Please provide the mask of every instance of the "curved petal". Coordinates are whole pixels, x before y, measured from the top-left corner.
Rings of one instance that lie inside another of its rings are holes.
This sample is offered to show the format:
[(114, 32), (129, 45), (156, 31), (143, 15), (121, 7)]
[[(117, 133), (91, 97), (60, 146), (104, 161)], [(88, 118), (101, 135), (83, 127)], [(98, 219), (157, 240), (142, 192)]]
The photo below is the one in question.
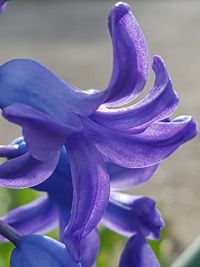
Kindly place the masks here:
[(160, 233), (160, 229), (164, 226), (164, 222), (159, 212), (156, 208), (156, 204), (154, 200), (150, 199), (150, 198), (112, 192), (110, 198), (109, 203), (103, 217), (102, 223), (107, 227), (117, 233), (130, 237), (135, 233), (139, 233), (148, 238), (153, 239), (159, 239)]
[(12, 158), (18, 156), (18, 148), (17, 144), (16, 146), (12, 145), (14, 146), (7, 145), (9, 146), (4, 146), (0, 145), (0, 157)]
[(152, 250), (148, 244), (147, 243), (144, 237), (138, 234), (135, 235), (129, 239), (121, 256), (120, 260), (119, 267), (158, 267), (160, 266)]
[(71, 218), (65, 233), (65, 243), (76, 260), (79, 261), (81, 257), (81, 250), (82, 240), (94, 229), (101, 219), (108, 202), (109, 196), (109, 178), (104, 165), (103, 159), (91, 141), (88, 141), (84, 135), (79, 134), (75, 134), (70, 137), (66, 146), (69, 156), (69, 160), (71, 168), (73, 187), (73, 198)]
[(96, 258), (98, 254), (100, 247), (100, 243), (98, 230), (96, 229), (94, 229), (84, 240), (82, 246), (82, 256), (81, 263), (82, 267), (91, 267), (95, 264), (96, 260)]
[(50, 177), (41, 184), (38, 185), (33, 188), (39, 191), (43, 191), (48, 192), (57, 204), (63, 206), (64, 210), (66, 207), (71, 206), (72, 196), (73, 194), (72, 181), (69, 162), (65, 147), (63, 146), (60, 151), (60, 157), (58, 162), (56, 168)]
[(95, 143), (98, 149), (103, 155), (106, 158), (118, 165), (129, 168), (141, 168), (150, 166), (158, 163), (163, 160), (175, 151), (181, 145), (195, 137), (197, 133), (196, 124), (190, 116), (180, 116), (170, 122), (156, 122), (147, 128), (143, 133), (135, 135), (127, 134), (118, 134), (116, 131), (107, 129), (88, 120), (84, 120), (86, 130)]
[(136, 187), (141, 185), (146, 182), (150, 179), (157, 169), (158, 165), (154, 165), (149, 167), (143, 168), (132, 168), (134, 169), (129, 168), (125, 168), (117, 165), (110, 162), (111, 163), (107, 163), (107, 166), (109, 174), (112, 189), (129, 190)]
[[(19, 207), (9, 212), (4, 216), (0, 219), (2, 220), (24, 235), (38, 233), (45, 233), (56, 227), (58, 223), (58, 213), (57, 208), (53, 202), (47, 197), (40, 197), (40, 198), (28, 204)], [(0, 236), (0, 239), (3, 240), (5, 239)]]
[(153, 122), (162, 120), (168, 117), (173, 113), (176, 108), (178, 104), (178, 98), (173, 88), (162, 59), (159, 56), (154, 57), (153, 67), (155, 74), (155, 80), (154, 85), (147, 96), (136, 104), (129, 107), (115, 109), (105, 108), (99, 109), (91, 118), (98, 123), (107, 127), (110, 128), (119, 130), (123, 132), (128, 131), (132, 133), (135, 133), (143, 131)]
[(20, 138), (14, 139), (12, 143), (6, 146), (4, 146), (0, 145), (0, 157), (4, 157), (9, 159), (14, 158), (26, 153), (27, 151), (27, 147), (23, 137), (18, 137)]
[(8, 120), (12, 122), (20, 125), (23, 129), (23, 135), (26, 142), (28, 146), (29, 151), (33, 157), (39, 160), (44, 160), (46, 159), (60, 149), (65, 142), (66, 138), (75, 131), (75, 132), (80, 130), (81, 126), (79, 121), (73, 121), (74, 126), (61, 124), (57, 122), (47, 115), (27, 105), (15, 103), (7, 107), (3, 111), (3, 116)]
[(121, 2), (114, 5), (109, 15), (109, 28), (112, 39), (113, 47), (113, 70), (111, 79), (107, 89), (106, 106), (111, 106), (115, 104), (122, 104), (126, 103), (131, 99), (137, 96), (143, 89), (148, 78), (149, 72), (149, 53), (146, 41), (141, 29), (132, 13), (130, 7), (126, 4)]
[(60, 122), (68, 122), (70, 112), (74, 111), (79, 114), (88, 115), (93, 113), (101, 103), (104, 92), (96, 91), (93, 90), (85, 91), (80, 90), (65, 82), (39, 63), (29, 59), (16, 59), (8, 62), (0, 66), (0, 93), (1, 97), (0, 104), (1, 109), (16, 102), (28, 105), (45, 113)]
[(33, 158), (29, 153), (24, 154), (18, 157), (7, 161), (0, 165), (0, 186), (11, 188), (19, 189), (32, 187), (43, 182), (45, 180), (52, 174), (56, 167), (59, 157), (59, 153), (56, 153), (49, 158), (48, 160), (44, 161), (39, 161)]

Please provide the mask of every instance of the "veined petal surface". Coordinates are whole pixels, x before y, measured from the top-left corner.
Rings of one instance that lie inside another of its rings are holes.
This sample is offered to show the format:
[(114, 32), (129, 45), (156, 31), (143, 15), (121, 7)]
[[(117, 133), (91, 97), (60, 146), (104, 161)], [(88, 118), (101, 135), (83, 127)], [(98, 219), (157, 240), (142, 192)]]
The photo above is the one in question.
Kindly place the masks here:
[(56, 167), (59, 157), (59, 151), (50, 157), (45, 161), (40, 161), (35, 159), (31, 156), (29, 152), (16, 158), (8, 160), (0, 165), (0, 186), (18, 189), (29, 188), (39, 184), (45, 181), (54, 171)]
[(90, 120), (86, 120), (82, 123), (86, 125), (85, 130), (95, 143), (98, 149), (103, 155), (106, 158), (118, 165), (129, 168), (141, 168), (151, 166), (160, 162), (174, 152), (178, 147), (195, 137), (197, 133), (196, 124), (190, 116), (180, 116), (170, 122), (156, 122), (149, 126), (143, 133), (135, 135), (121, 134), (96, 124)]
[(65, 236), (65, 243), (76, 260), (80, 260), (81, 256), (81, 252), (82, 240), (94, 229), (101, 219), (107, 205), (109, 197), (109, 178), (102, 158), (92, 142), (86, 136), (79, 134), (73, 134), (68, 140), (66, 147), (69, 156), (73, 185), (73, 199), (71, 217), (70, 221), (66, 229)]
[(123, 104), (127, 102), (137, 96), (143, 89), (148, 78), (149, 72), (149, 53), (146, 41), (141, 29), (131, 11), (130, 6), (124, 3), (118, 2), (111, 10), (108, 20), (108, 24), (112, 40), (113, 46), (113, 70), (111, 79), (107, 89), (105, 104), (106, 106), (110, 106), (118, 104)]

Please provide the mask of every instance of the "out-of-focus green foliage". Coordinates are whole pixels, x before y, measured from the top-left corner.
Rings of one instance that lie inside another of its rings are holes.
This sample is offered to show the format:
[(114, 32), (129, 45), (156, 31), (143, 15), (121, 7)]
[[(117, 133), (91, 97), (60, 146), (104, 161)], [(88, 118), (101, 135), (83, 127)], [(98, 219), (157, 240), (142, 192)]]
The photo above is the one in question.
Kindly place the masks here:
[(126, 239), (104, 228), (102, 228), (100, 229), (101, 239), (101, 243), (100, 254), (98, 258), (98, 262), (97, 266), (100, 267), (109, 267), (118, 266), (119, 259), (121, 251), (124, 246), (126, 242)]

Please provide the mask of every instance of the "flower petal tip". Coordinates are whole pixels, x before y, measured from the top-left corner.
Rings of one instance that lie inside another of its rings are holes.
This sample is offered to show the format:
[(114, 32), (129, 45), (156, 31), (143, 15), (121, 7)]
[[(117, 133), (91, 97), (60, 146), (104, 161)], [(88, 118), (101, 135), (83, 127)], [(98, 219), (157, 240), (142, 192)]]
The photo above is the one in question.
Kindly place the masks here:
[(190, 140), (194, 138), (198, 133), (197, 123), (196, 122), (193, 118), (192, 116), (188, 116), (185, 115), (177, 117), (174, 121), (177, 122), (186, 120), (185, 121), (187, 122), (186, 127), (187, 131), (186, 132), (185, 138), (186, 140)]
[(121, 2), (116, 3), (113, 7), (112, 7), (108, 18), (110, 22), (113, 18), (114, 19), (116, 23), (117, 22), (125, 15), (131, 12), (131, 10), (130, 6), (127, 3)]
[(157, 66), (160, 67), (158, 66), (166, 68), (163, 60), (162, 57), (161, 57), (158, 55), (154, 55), (153, 58), (152, 68), (155, 69), (153, 68)]
[(190, 127), (191, 139), (195, 137), (198, 133), (198, 128), (196, 123), (192, 117), (191, 118)]

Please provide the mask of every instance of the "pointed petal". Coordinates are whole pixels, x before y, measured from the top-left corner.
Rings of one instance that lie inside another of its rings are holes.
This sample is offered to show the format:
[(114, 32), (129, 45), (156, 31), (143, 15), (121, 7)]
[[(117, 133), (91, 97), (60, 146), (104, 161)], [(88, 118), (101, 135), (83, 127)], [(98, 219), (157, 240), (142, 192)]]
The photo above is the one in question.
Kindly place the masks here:
[(148, 127), (142, 134), (133, 135), (123, 134), (119, 134), (115, 131), (112, 131), (94, 123), (88, 120), (84, 120), (84, 123), (90, 136), (94, 141), (98, 149), (103, 155), (106, 158), (118, 165), (129, 168), (141, 168), (150, 166), (159, 163), (175, 151), (181, 145), (195, 137), (197, 133), (196, 124), (190, 116), (180, 116), (170, 122), (157, 122)]
[(82, 267), (90, 267), (94, 265), (96, 261), (96, 258), (98, 254), (100, 247), (100, 243), (98, 230), (96, 229), (94, 229), (84, 240), (82, 246), (82, 256), (81, 263)]
[(80, 90), (65, 82), (39, 63), (29, 59), (16, 59), (8, 62), (0, 66), (0, 93), (1, 97), (0, 102), (0, 108), (2, 109), (14, 103), (19, 103), (28, 105), (49, 115), (56, 120), (63, 123), (68, 121), (69, 111), (74, 111), (79, 114), (88, 115), (92, 113), (101, 104), (104, 93), (99, 91), (95, 92), (94, 90), (84, 91)]
[(154, 165), (149, 167), (143, 168), (134, 168), (132, 169), (119, 166), (110, 162), (111, 163), (107, 163), (107, 166), (109, 174), (112, 189), (129, 190), (129, 189), (134, 188), (141, 185), (146, 182), (150, 179), (157, 169), (158, 165)]
[(23, 135), (26, 142), (28, 146), (29, 151), (33, 157), (39, 160), (44, 160), (59, 150), (64, 143), (68, 135), (75, 131), (79, 131), (81, 127), (80, 123), (76, 121), (71, 122), (75, 125), (66, 125), (58, 123), (47, 115), (29, 106), (22, 104), (17, 104), (17, 103), (7, 107), (3, 111), (3, 116), (8, 120), (12, 122), (20, 125), (23, 129)]
[(0, 157), (4, 157), (9, 159), (14, 158), (26, 153), (27, 151), (27, 147), (23, 137), (18, 137), (20, 138), (14, 139), (12, 143), (6, 146), (0, 146)]
[(161, 228), (164, 227), (164, 222), (159, 212), (156, 208), (156, 204), (155, 201), (149, 198), (145, 197), (136, 196), (125, 194), (120, 193), (112, 192), (110, 198), (109, 203), (105, 212), (102, 222), (105, 226), (114, 231), (125, 236), (130, 237), (135, 233), (139, 233), (148, 238), (153, 239), (159, 239), (160, 231)]
[(152, 250), (148, 244), (143, 236), (137, 234), (135, 235), (129, 239), (123, 252), (121, 256), (119, 267), (158, 267), (160, 266)]
[(137, 96), (143, 89), (148, 78), (149, 72), (149, 53), (146, 41), (141, 29), (132, 13), (130, 8), (127, 4), (120, 2), (113, 6), (108, 18), (109, 22), (109, 28), (112, 39), (113, 45), (113, 70), (111, 80), (108, 87), (107, 91), (106, 106), (116, 104), (128, 103), (127, 102)]
[(109, 197), (109, 178), (104, 165), (103, 159), (91, 141), (88, 141), (85, 136), (78, 134), (74, 134), (69, 139), (66, 147), (69, 154), (69, 160), (71, 169), (73, 184), (73, 198), (71, 218), (69, 224), (66, 229), (65, 236), (65, 242), (73, 256), (78, 261), (81, 256), (81, 245), (82, 241), (96, 226), (99, 222), (107, 205)]
[(56, 167), (59, 157), (59, 153), (52, 155), (48, 160), (44, 161), (39, 161), (35, 159), (28, 153), (25, 154), (18, 157), (7, 161), (0, 165), (0, 186), (17, 189), (24, 188), (29, 188), (41, 183), (45, 180), (52, 174)]
[[(45, 233), (56, 227), (58, 223), (58, 213), (57, 208), (55, 205), (49, 198), (45, 197), (40, 197), (40, 198), (28, 204), (24, 205), (12, 210), (0, 219), (7, 223), (15, 229), (21, 233), (25, 235), (37, 233)], [(0, 237), (1, 240), (4, 240), (4, 238)]]
[(162, 120), (169, 117), (173, 113), (176, 108), (178, 104), (178, 98), (173, 88), (162, 59), (159, 56), (154, 57), (153, 67), (155, 74), (155, 80), (154, 85), (147, 96), (143, 99), (134, 105), (128, 107), (115, 109), (105, 108), (100, 109), (91, 117), (94, 121), (109, 128), (116, 129), (124, 132), (128, 131), (134, 133), (140, 132), (145, 130), (151, 123)]

